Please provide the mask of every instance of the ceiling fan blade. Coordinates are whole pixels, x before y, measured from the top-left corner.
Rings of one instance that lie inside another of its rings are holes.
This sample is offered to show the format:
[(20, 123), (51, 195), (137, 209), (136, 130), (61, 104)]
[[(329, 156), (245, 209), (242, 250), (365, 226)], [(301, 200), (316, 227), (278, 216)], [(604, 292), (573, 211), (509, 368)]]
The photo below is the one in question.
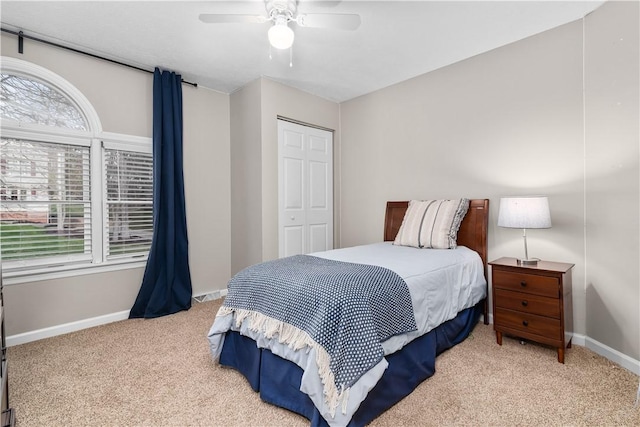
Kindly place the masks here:
[(361, 17), (357, 14), (324, 14), (321, 13), (317, 14), (299, 14), (295, 21), (300, 25), (304, 27), (326, 28), (344, 30), (355, 30), (361, 25)]
[(269, 20), (265, 16), (257, 15), (231, 14), (200, 14), (199, 18), (202, 22), (209, 23), (264, 23)]

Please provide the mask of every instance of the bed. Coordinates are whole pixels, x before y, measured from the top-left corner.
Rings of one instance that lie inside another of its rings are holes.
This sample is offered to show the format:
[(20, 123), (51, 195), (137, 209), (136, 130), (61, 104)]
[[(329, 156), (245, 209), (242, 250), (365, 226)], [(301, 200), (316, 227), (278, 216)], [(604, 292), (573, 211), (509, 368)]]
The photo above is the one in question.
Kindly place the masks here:
[[(410, 202), (387, 202), (384, 229), (384, 242), (318, 253), (299, 259), (305, 272), (319, 270), (339, 289), (340, 283), (335, 277), (352, 277), (340, 270), (346, 264), (390, 272), (393, 277), (384, 276), (393, 294), (409, 300), (411, 314), (403, 310), (407, 305), (381, 293), (380, 300), (388, 303), (372, 303), (398, 329), (389, 329), (379, 343), (379, 349), (365, 349), (372, 352), (384, 352), (374, 357), (369, 353), (349, 355), (347, 350), (353, 347), (352, 342), (360, 342), (366, 347), (368, 326), (349, 327), (349, 323), (344, 323), (349, 332), (334, 332), (322, 318), (317, 322), (319, 333), (311, 338), (297, 328), (288, 329), (290, 321), (273, 323), (272, 315), (252, 317), (258, 310), (242, 310), (234, 306), (234, 300), (245, 300), (238, 294), (265, 292), (264, 298), (281, 293), (276, 286), (266, 291), (262, 280), (265, 266), (279, 278), (289, 275), (289, 263), (280, 270), (280, 264), (263, 263), (252, 273), (239, 273), (229, 283), (230, 292), (215, 319), (208, 336), (213, 357), (222, 365), (238, 370), (264, 401), (300, 414), (310, 420), (312, 426), (354, 426), (365, 425), (413, 391), (420, 383), (434, 374), (436, 356), (467, 338), (482, 314), (487, 325), (487, 247), (488, 199), (471, 199), (457, 232), (457, 246), (452, 250), (417, 249), (394, 244)], [(285, 317), (295, 324), (296, 311), (305, 305), (296, 299), (288, 308)], [(391, 286), (396, 273), (406, 284), (408, 292)], [(432, 292), (441, 281), (447, 281), (445, 298)], [(338, 344), (323, 342), (322, 338), (335, 335), (341, 337)], [(420, 310), (414, 308), (430, 300), (428, 309)], [(234, 285), (236, 277), (244, 274), (242, 285)], [(429, 271), (422, 272), (416, 265), (429, 265)], [(339, 269), (334, 275), (324, 274), (335, 266)], [(346, 367), (338, 366), (336, 360), (342, 361)], [(253, 281), (256, 287), (249, 292)], [(341, 299), (331, 296), (330, 301)], [(315, 299), (310, 304), (320, 304)]]

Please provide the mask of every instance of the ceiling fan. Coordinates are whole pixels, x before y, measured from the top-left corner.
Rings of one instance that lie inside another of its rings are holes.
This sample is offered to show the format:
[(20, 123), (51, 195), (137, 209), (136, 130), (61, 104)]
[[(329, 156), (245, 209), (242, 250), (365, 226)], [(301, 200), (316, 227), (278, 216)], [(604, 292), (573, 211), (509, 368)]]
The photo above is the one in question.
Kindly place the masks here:
[(267, 15), (229, 14), (200, 14), (199, 18), (202, 22), (218, 24), (223, 23), (271, 23), (272, 25), (268, 32), (268, 38), (272, 46), (278, 49), (287, 49), (292, 46), (295, 34), (289, 26), (290, 21), (301, 27), (309, 27), (345, 30), (355, 30), (360, 26), (361, 20), (358, 14), (313, 13), (309, 14), (297, 14), (297, 0), (265, 0)]

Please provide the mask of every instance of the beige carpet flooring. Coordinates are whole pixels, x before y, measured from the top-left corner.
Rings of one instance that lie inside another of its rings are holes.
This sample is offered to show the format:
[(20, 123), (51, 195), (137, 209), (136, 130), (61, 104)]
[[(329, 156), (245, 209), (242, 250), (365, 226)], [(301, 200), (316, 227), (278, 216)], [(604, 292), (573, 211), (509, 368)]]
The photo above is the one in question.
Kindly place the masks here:
[[(302, 417), (262, 402), (243, 377), (235, 371), (215, 366), (210, 357), (206, 335), (221, 301), (194, 303), (190, 311), (151, 320), (128, 320), (8, 348), (10, 404), (16, 409), (17, 426), (305, 426), (309, 422)], [(582, 347), (574, 346), (566, 352), (566, 364), (558, 364), (555, 350), (533, 344), (521, 345), (517, 340), (505, 338), (502, 347), (496, 344), (492, 326), (478, 324), (469, 339), (438, 357), (435, 375), (423, 383), (409, 396), (374, 421), (371, 426), (542, 426), (581, 425), (604, 426), (640, 426), (640, 406), (634, 406), (638, 383), (637, 376)]]

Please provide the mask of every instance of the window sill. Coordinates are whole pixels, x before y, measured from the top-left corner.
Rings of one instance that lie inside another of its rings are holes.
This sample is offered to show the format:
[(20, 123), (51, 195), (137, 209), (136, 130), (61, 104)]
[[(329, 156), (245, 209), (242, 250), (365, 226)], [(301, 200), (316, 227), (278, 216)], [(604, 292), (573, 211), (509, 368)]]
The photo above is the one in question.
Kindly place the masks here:
[(62, 266), (35, 270), (9, 271), (3, 271), (3, 286), (9, 286), (38, 281), (51, 280), (86, 275), (103, 273), (122, 270), (140, 268), (145, 268), (147, 262), (146, 257), (143, 259), (112, 261), (100, 264)]

